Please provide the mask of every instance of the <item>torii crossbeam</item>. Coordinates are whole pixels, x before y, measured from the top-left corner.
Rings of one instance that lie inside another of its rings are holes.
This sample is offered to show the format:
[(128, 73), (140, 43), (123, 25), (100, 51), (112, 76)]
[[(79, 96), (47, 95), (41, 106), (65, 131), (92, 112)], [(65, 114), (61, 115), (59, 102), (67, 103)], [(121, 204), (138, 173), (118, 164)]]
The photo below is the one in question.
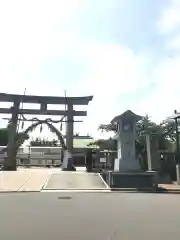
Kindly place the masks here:
[[(93, 96), (75, 97), (62, 97), (48, 96), (26, 95), (20, 95), (14, 94), (0, 93), (0, 102), (9, 102), (13, 103), (13, 106), (9, 108), (0, 108), (0, 114), (11, 114), (11, 122), (8, 141), (8, 146), (7, 155), (8, 157), (6, 162), (7, 166), (7, 169), (12, 170), (16, 170), (16, 160), (14, 155), (15, 141), (16, 132), (18, 119), (18, 114), (46, 115), (58, 115), (67, 117), (66, 128), (66, 143), (68, 151), (72, 152), (73, 150), (74, 116), (86, 116), (88, 112), (84, 111), (75, 111), (74, 108), (75, 105), (88, 105), (91, 100), (92, 102)], [(40, 104), (40, 109), (20, 109), (20, 103), (31, 103)], [(51, 105), (58, 104), (67, 106), (67, 110), (48, 110), (48, 104)]]

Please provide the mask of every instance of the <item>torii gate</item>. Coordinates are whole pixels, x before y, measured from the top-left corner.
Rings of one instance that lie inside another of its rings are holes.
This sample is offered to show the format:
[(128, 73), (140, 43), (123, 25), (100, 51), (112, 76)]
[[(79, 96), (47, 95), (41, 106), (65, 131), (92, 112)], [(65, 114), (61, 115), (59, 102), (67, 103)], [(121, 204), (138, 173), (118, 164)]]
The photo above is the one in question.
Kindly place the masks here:
[[(12, 94), (0, 93), (0, 102), (12, 102), (13, 106), (9, 108), (0, 108), (0, 114), (11, 114), (11, 122), (8, 140), (7, 157), (5, 165), (7, 169), (12, 170), (16, 170), (16, 160), (14, 155), (15, 141), (16, 132), (17, 128), (18, 116), (19, 114), (36, 115), (54, 115), (65, 116), (67, 117), (66, 126), (66, 140), (67, 150), (72, 153), (73, 149), (73, 144), (74, 120), (74, 116), (87, 116), (87, 111), (75, 111), (74, 108), (75, 105), (88, 105), (91, 100), (92, 102), (93, 96), (77, 97), (61, 97), (47, 96), (25, 95), (20, 95)], [(20, 109), (20, 103), (31, 103), (40, 104), (40, 109)], [(62, 104), (67, 106), (67, 110), (48, 110), (48, 104)]]

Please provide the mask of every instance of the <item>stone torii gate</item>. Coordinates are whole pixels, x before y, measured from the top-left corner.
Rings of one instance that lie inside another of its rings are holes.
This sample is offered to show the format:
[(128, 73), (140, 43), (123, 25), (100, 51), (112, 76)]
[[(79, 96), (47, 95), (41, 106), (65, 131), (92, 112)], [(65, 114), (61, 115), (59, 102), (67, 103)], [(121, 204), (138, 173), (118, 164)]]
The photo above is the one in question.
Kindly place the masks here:
[[(36, 115), (56, 115), (63, 116), (67, 117), (66, 126), (66, 145), (69, 152), (73, 152), (74, 121), (74, 116), (86, 116), (88, 112), (84, 111), (75, 111), (74, 108), (75, 105), (88, 105), (91, 100), (92, 102), (93, 96), (77, 97), (61, 97), (47, 96), (25, 95), (18, 95), (12, 94), (0, 93), (0, 102), (12, 102), (13, 106), (9, 108), (0, 108), (0, 114), (11, 114), (11, 122), (9, 134), (8, 138), (7, 157), (5, 164), (5, 169), (12, 170), (16, 170), (16, 160), (14, 154), (16, 133), (17, 129), (18, 117), (19, 114)], [(40, 109), (20, 109), (20, 103), (31, 103), (40, 104)], [(67, 106), (67, 110), (48, 110), (48, 104), (55, 105), (61, 104)]]

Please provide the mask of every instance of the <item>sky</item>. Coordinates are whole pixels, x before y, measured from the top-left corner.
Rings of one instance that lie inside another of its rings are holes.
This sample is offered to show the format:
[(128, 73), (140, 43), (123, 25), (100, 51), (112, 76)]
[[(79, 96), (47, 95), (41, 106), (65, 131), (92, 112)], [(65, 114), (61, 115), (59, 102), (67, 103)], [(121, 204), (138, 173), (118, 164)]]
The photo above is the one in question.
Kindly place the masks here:
[[(79, 96), (94, 95), (93, 101), (82, 110), (87, 110), (87, 117), (77, 118), (85, 122), (75, 124), (75, 131), (83, 135), (88, 133), (96, 138), (103, 136), (97, 130), (99, 123), (109, 123), (114, 117), (129, 109), (142, 116), (148, 114), (154, 121), (158, 122), (171, 115), (175, 109), (180, 110), (180, 30), (180, 0), (174, 0), (66, 0), (15, 0), (0, 0), (0, 74), (1, 92), (23, 94), (26, 87), (26, 94), (35, 95), (64, 96), (64, 90), (68, 96)], [(51, 138), (51, 133), (44, 127), (41, 135)], [(7, 121), (0, 119), (0, 127), (6, 126)], [(31, 135), (35, 137), (40, 133), (38, 129)], [(0, 107), (8, 105), (0, 103)], [(25, 123), (26, 128), (30, 123)]]

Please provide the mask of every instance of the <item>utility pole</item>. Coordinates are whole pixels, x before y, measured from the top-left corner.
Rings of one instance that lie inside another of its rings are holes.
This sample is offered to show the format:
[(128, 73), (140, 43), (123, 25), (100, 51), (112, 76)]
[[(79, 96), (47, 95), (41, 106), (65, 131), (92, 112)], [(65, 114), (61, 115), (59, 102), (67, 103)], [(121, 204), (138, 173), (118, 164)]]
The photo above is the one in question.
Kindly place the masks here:
[[(175, 122), (176, 138), (176, 171), (177, 179), (177, 183), (180, 184), (180, 158), (179, 160), (180, 155), (180, 151), (179, 140), (179, 136), (178, 121), (178, 116), (175, 116)], [(177, 115), (177, 110), (175, 110), (174, 113), (175, 114)]]
[[(175, 124), (176, 138), (176, 156), (177, 158), (176, 159), (178, 165), (180, 163), (179, 158), (180, 154), (178, 153), (180, 153), (179, 138), (178, 122), (178, 116), (176, 116), (175, 119)], [(174, 114), (177, 114), (177, 112), (175, 109)]]

